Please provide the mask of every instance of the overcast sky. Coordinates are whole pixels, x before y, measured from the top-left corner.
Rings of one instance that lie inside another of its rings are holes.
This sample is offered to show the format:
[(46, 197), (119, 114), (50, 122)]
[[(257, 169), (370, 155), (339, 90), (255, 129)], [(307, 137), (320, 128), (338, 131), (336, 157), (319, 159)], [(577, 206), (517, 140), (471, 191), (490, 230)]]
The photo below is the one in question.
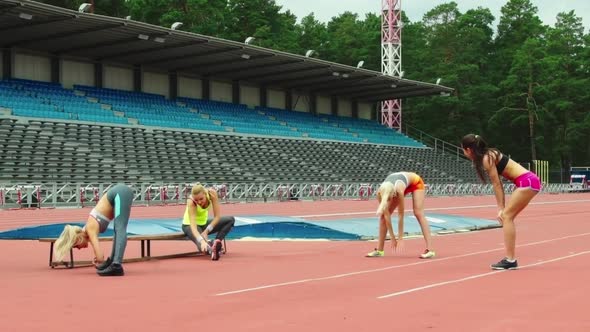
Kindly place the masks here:
[[(337, 16), (346, 11), (348, 11), (359, 14), (359, 18), (364, 19), (366, 13), (371, 12), (377, 14), (381, 11), (382, 0), (275, 0), (277, 4), (283, 7), (283, 11), (289, 10), (296, 15), (299, 20), (312, 12), (317, 19), (323, 22), (328, 22), (332, 17)], [(557, 13), (567, 11), (574, 10), (578, 17), (582, 17), (584, 26), (587, 32), (590, 27), (590, 0), (531, 0), (538, 10), (538, 15), (545, 24), (553, 26), (555, 22), (555, 17)], [(440, 4), (449, 2), (452, 0), (401, 0), (402, 9), (410, 19), (413, 22), (421, 20), (425, 13)], [(480, 6), (485, 8), (489, 8), (496, 19), (496, 24), (501, 14), (500, 9), (508, 1), (504, 0), (454, 0), (458, 5), (461, 12)]]

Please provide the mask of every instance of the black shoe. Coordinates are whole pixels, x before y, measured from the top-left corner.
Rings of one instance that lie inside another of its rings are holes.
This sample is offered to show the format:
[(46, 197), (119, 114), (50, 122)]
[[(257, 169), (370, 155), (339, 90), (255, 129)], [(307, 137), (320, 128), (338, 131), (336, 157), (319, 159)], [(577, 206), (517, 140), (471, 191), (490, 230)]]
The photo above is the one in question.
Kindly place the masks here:
[(511, 270), (516, 269), (518, 268), (518, 264), (516, 260), (514, 262), (510, 262), (505, 258), (499, 262), (491, 265), (491, 268), (495, 270), (505, 270), (509, 269)]
[(222, 244), (221, 240), (217, 239), (216, 239), (213, 244), (212, 248), (211, 259), (215, 261), (220, 259), (220, 252), (222, 248)]
[(111, 265), (112, 261), (111, 257), (108, 257), (107, 260), (106, 260), (97, 266), (96, 265), (96, 269), (100, 271), (105, 269), (109, 266)]
[(123, 268), (121, 264), (113, 263), (106, 268), (97, 272), (100, 276), (123, 276), (124, 272)]

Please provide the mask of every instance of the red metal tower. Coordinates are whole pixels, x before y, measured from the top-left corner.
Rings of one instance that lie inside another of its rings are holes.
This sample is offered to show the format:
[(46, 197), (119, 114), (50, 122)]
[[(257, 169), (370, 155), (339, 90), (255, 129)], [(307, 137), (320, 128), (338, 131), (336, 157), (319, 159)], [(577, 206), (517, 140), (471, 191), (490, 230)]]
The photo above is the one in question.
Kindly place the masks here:
[[(401, 67), (401, 31), (402, 27), (401, 12), (401, 0), (382, 0), (382, 26), (381, 30), (382, 40), (382, 57), (381, 66), (383, 74), (401, 78), (403, 74)], [(402, 99), (396, 99), (381, 102), (381, 123), (401, 132), (402, 120)], [(392, 88), (396, 88), (393, 84)]]

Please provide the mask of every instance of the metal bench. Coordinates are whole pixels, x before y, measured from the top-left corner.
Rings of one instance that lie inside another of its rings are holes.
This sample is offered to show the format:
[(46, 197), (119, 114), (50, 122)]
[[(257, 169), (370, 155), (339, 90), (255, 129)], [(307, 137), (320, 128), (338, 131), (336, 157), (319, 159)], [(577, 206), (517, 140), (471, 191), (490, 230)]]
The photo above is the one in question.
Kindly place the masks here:
[[(172, 240), (186, 240), (188, 239), (185, 234), (181, 232), (175, 233), (156, 234), (148, 235), (131, 235), (126, 239), (129, 241), (141, 241), (141, 255), (140, 257), (124, 259), (124, 263), (136, 262), (159, 259), (165, 259), (204, 255), (196, 251), (176, 254), (156, 256), (151, 256), (151, 241)], [(91, 261), (74, 261), (73, 247), (70, 251), (70, 260), (61, 262), (53, 262), (53, 252), (54, 244), (57, 238), (40, 238), (38, 242), (46, 242), (50, 243), (49, 260), (49, 267), (54, 268), (60, 266), (68, 268), (88, 266), (94, 265)], [(110, 236), (111, 237), (99, 237), (99, 241), (112, 241), (114, 237)], [(227, 246), (224, 238), (222, 252), (224, 255), (227, 251)]]

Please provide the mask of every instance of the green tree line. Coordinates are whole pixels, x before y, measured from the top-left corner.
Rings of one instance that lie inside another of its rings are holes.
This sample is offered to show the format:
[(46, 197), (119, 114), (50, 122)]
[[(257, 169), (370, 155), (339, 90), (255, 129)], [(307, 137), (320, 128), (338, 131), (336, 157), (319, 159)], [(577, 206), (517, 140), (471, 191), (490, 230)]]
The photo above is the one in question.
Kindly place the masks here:
[[(548, 160), (553, 167), (590, 166), (590, 34), (585, 31), (581, 17), (573, 11), (559, 13), (553, 26), (544, 25), (538, 16), (538, 9), (528, 0), (506, 0), (497, 22), (489, 9), (480, 7), (461, 12), (454, 1), (439, 5), (426, 13), (420, 21), (412, 22), (403, 14), (402, 51), (404, 78), (434, 83), (440, 77), (442, 84), (456, 89), (450, 97), (423, 97), (405, 99), (403, 105), (404, 123), (429, 133), (436, 137), (458, 144), (460, 137), (468, 133), (477, 133), (485, 137), (491, 145), (499, 148), (519, 161)], [(375, 14), (368, 14), (363, 17), (349, 11), (335, 16), (328, 23), (319, 22), (312, 13), (298, 20), (295, 15), (272, 0), (95, 0), (95, 14), (122, 17), (129, 15), (135, 20), (168, 27), (175, 21), (184, 22), (182, 30), (241, 42), (250, 36), (255, 37), (255, 45), (303, 55), (308, 48), (316, 51), (316, 58), (355, 66), (360, 59), (364, 61), (364, 68), (381, 71), (381, 17)], [(84, 0), (45, 0), (49, 4), (76, 9)]]

